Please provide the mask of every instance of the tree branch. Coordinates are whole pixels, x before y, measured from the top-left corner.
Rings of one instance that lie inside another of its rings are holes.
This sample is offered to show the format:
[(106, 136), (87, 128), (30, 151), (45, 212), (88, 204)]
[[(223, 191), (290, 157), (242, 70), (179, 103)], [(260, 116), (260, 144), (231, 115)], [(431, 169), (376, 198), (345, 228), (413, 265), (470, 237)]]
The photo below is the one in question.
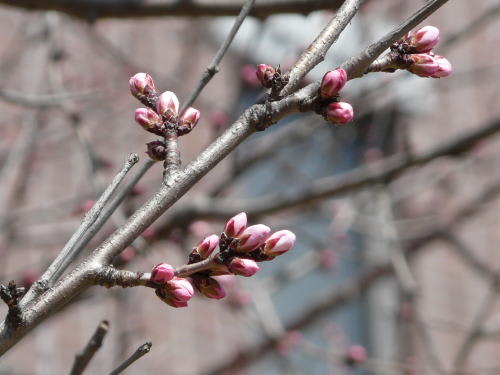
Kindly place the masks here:
[(75, 360), (71, 370), (70, 375), (81, 375), (85, 370), (88, 364), (92, 359), (101, 346), (104, 338), (108, 332), (109, 326), (109, 322), (103, 319), (100, 323), (92, 336), (83, 351), (75, 356)]
[(121, 373), (128, 367), (143, 356), (149, 352), (152, 346), (152, 342), (147, 342), (142, 345), (127, 359), (115, 369), (111, 371), (109, 375), (117, 375)]
[[(233, 16), (239, 14), (243, 4), (227, 0), (219, 2), (210, 3), (175, 1), (167, 3), (149, 3), (141, 1), (132, 1), (111, 0), (105, 2), (97, 0), (75, 0), (71, 1), (61, 0), (0, 0), (0, 4), (32, 10), (52, 10), (59, 11), (78, 18), (91, 21), (106, 18), (138, 18), (176, 16), (180, 17)], [(332, 10), (340, 7), (344, 0), (269, 0), (264, 2), (257, 4), (250, 14), (255, 17), (262, 18), (275, 14), (292, 13), (308, 14), (314, 11), (326, 9)]]

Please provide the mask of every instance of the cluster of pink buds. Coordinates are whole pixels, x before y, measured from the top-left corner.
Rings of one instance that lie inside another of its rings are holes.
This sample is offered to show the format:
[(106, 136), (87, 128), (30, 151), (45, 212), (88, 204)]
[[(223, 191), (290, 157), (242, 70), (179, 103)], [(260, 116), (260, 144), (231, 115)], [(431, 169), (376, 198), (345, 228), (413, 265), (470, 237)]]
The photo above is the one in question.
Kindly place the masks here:
[[(179, 111), (180, 105), (177, 96), (172, 91), (166, 91), (159, 95), (152, 78), (148, 73), (138, 73), (129, 80), (131, 94), (144, 104), (148, 108), (138, 108), (135, 112), (135, 121), (145, 130), (164, 138), (170, 130), (178, 136), (184, 135), (190, 132), (196, 125), (200, 118), (200, 113), (196, 108), (188, 107), (179, 117)], [(166, 156), (165, 144), (161, 141), (154, 141), (147, 144), (147, 154), (154, 160), (164, 160)]]
[(325, 119), (330, 122), (336, 124), (344, 124), (352, 121), (354, 115), (352, 106), (348, 103), (339, 101), (339, 92), (345, 85), (348, 79), (346, 71), (342, 67), (334, 70), (326, 72), (322, 80), (319, 90), (319, 108), (318, 112), (322, 114)]
[(271, 234), (270, 228), (262, 224), (247, 226), (247, 215), (243, 212), (233, 217), (226, 223), (224, 231), (221, 235), (212, 234), (201, 240), (191, 251), (186, 268), (193, 271), (183, 271), (189, 273), (189, 279), (178, 277), (173, 267), (165, 263), (155, 266), (152, 271), (150, 280), (156, 289), (156, 294), (166, 303), (175, 307), (185, 307), (193, 294), (193, 287), (206, 297), (219, 300), (227, 295), (225, 291), (215, 276), (231, 274), (250, 277), (260, 270), (258, 262), (269, 261), (291, 249), (295, 242), (296, 238), (294, 234), (287, 230), (281, 230)]
[(406, 70), (421, 77), (441, 78), (449, 76), (452, 72), (452, 64), (444, 57), (433, 53), (432, 49), (438, 44), (440, 37), (439, 29), (433, 26), (425, 26), (415, 31), (411, 32), (394, 44), (391, 48), (392, 52), (397, 52), (400, 60), (403, 60), (403, 64)]

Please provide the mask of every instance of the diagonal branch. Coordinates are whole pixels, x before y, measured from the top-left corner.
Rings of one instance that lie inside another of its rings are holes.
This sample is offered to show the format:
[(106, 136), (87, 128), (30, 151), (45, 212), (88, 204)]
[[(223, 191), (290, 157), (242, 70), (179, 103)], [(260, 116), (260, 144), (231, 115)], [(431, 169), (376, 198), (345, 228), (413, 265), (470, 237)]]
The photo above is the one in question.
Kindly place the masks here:
[(103, 319), (98, 326), (83, 351), (75, 356), (75, 360), (71, 370), (70, 375), (81, 375), (85, 370), (88, 364), (102, 345), (104, 338), (108, 332), (109, 326), (109, 322)]

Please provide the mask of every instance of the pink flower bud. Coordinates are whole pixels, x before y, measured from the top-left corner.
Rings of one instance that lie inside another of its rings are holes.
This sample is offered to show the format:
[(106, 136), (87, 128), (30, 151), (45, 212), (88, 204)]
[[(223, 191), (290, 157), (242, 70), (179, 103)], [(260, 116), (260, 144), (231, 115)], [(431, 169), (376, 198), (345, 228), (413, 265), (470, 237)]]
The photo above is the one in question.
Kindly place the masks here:
[(259, 64), (256, 71), (256, 75), (258, 79), (264, 87), (269, 88), (271, 88), (272, 84), (272, 80), (276, 71), (273, 67), (267, 64)]
[(129, 82), (130, 90), (133, 96), (137, 97), (139, 96), (152, 94), (152, 93), (156, 92), (156, 88), (152, 78), (149, 74), (145, 73), (138, 73), (130, 78)]
[(334, 102), (329, 104), (326, 110), (326, 120), (333, 123), (338, 124), (344, 124), (349, 122), (353, 120), (353, 110), (352, 106), (348, 103), (344, 102)]
[(178, 131), (180, 135), (186, 134), (190, 132), (196, 125), (198, 122), (200, 118), (200, 111), (194, 108), (190, 107), (186, 109), (182, 115), (179, 120), (179, 124)]
[(232, 259), (229, 265), (229, 269), (233, 274), (242, 276), (249, 277), (253, 275), (258, 272), (260, 268), (254, 260), (241, 258), (236, 257)]
[(175, 272), (174, 268), (170, 264), (164, 263), (162, 263), (157, 265), (152, 269), (151, 274), (150, 280), (155, 283), (158, 284), (164, 284), (173, 279)]
[(156, 112), (161, 115), (164, 116), (167, 121), (172, 121), (178, 116), (179, 108), (179, 101), (177, 97), (174, 93), (170, 91), (166, 91), (159, 96), (156, 105)]
[(410, 64), (408, 68), (407, 68), (410, 72), (415, 74), (421, 77), (431, 77), (435, 73), (436, 73), (439, 68), (438, 64), (431, 55), (427, 54), (413, 54), (409, 56), (410, 60)]
[(194, 290), (191, 284), (188, 280), (184, 278), (175, 277), (166, 283), (167, 290), (172, 299), (179, 301), (186, 302), (191, 299), (194, 293)]
[(416, 31), (409, 34), (409, 44), (414, 47), (417, 52), (425, 53), (430, 51), (436, 46), (440, 39), (439, 33), (439, 29), (433, 26), (425, 26)]
[(282, 230), (274, 233), (265, 241), (264, 252), (266, 255), (274, 257), (282, 254), (286, 252), (291, 249), (295, 242), (296, 238), (295, 234), (290, 231), (286, 230)]
[(320, 88), (320, 93), (321, 97), (325, 99), (333, 97), (336, 94), (343, 88), (347, 81), (347, 74), (345, 70), (341, 68), (332, 71), (328, 71), (323, 77)]
[(228, 237), (236, 237), (240, 235), (245, 229), (247, 224), (247, 217), (245, 212), (242, 212), (233, 217), (227, 222), (225, 227), (224, 232)]
[(135, 112), (135, 121), (144, 129), (155, 134), (160, 135), (164, 135), (161, 131), (162, 125), (163, 125), (162, 120), (158, 114), (152, 110), (148, 108), (138, 108)]
[(358, 364), (364, 362), (367, 358), (367, 354), (366, 350), (363, 346), (359, 345), (353, 345), (349, 347), (345, 356), (345, 360), (347, 364), (351, 365)]
[(219, 236), (218, 236), (214, 234), (205, 238), (201, 241), (200, 241), (196, 247), (197, 247), (198, 254), (204, 259), (210, 256), (211, 254), (218, 245), (219, 241)]
[(147, 148), (146, 154), (153, 160), (158, 161), (165, 160), (166, 154), (166, 149), (164, 144), (162, 141), (156, 140), (158, 141), (153, 141), (146, 144)]
[(437, 62), (438, 66), (438, 70), (431, 75), (432, 78), (440, 78), (449, 76), (452, 72), (452, 66), (450, 62), (445, 57), (438, 55), (434, 55), (433, 57), (436, 62)]
[(238, 237), (240, 240), (238, 245), (237, 250), (241, 252), (246, 252), (251, 251), (263, 245), (266, 240), (270, 234), (270, 228), (265, 225), (261, 224), (257, 224), (249, 227), (244, 230)]
[(197, 284), (199, 291), (205, 296), (209, 298), (216, 299), (221, 299), (225, 297), (226, 293), (218, 281), (212, 278), (202, 278)]

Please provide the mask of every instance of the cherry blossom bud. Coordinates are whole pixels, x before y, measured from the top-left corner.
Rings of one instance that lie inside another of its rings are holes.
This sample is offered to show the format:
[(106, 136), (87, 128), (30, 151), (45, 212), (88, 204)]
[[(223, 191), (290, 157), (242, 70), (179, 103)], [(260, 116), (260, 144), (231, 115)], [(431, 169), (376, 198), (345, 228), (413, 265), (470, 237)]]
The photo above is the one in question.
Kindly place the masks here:
[(449, 76), (452, 72), (452, 66), (450, 62), (445, 57), (438, 55), (434, 55), (433, 57), (436, 62), (437, 62), (438, 66), (438, 70), (431, 75), (432, 78), (440, 78)]
[(203, 295), (209, 298), (216, 299), (221, 299), (225, 297), (226, 293), (222, 286), (220, 285), (218, 281), (212, 278), (202, 278), (197, 284), (198, 289)]
[(153, 160), (156, 161), (160, 161), (165, 160), (166, 156), (166, 149), (164, 144), (162, 141), (156, 140), (158, 141), (153, 141), (146, 144), (147, 148), (146, 154)]
[(265, 241), (264, 252), (266, 255), (274, 257), (282, 254), (286, 252), (291, 249), (295, 242), (296, 238), (295, 234), (288, 230), (282, 230), (274, 233)]
[(204, 259), (210, 256), (211, 254), (218, 245), (219, 243), (219, 236), (218, 236), (214, 234), (205, 238), (201, 241), (200, 241), (196, 247), (197, 249), (198, 254)]
[(261, 82), (262, 86), (267, 88), (271, 88), (272, 84), (272, 80), (276, 71), (276, 69), (271, 66), (267, 64), (259, 64), (257, 67), (256, 73), (257, 79)]
[(182, 115), (179, 120), (179, 126), (178, 130), (180, 134), (181, 135), (189, 133), (196, 125), (198, 122), (200, 118), (200, 111), (192, 107), (187, 108)]
[(254, 260), (241, 258), (236, 257), (232, 259), (229, 265), (229, 269), (233, 274), (242, 276), (249, 277), (255, 274), (260, 269), (258, 265)]
[(158, 284), (164, 284), (173, 279), (175, 272), (174, 267), (169, 264), (165, 263), (161, 263), (157, 265), (152, 269), (151, 274), (150, 280), (155, 283)]
[(225, 227), (224, 232), (228, 237), (236, 237), (240, 235), (245, 229), (247, 224), (247, 217), (245, 212), (241, 212), (233, 217), (227, 222)]
[(188, 280), (184, 278), (175, 277), (166, 283), (169, 294), (170, 294), (174, 300), (186, 302), (193, 296), (194, 292), (193, 286), (191, 284)]
[(347, 74), (345, 70), (341, 68), (332, 71), (328, 71), (323, 77), (320, 88), (320, 93), (321, 97), (325, 99), (333, 97), (336, 94), (343, 88), (347, 81)]
[(248, 252), (253, 250), (263, 245), (266, 240), (270, 234), (270, 228), (265, 225), (261, 224), (257, 224), (249, 227), (244, 230), (238, 237), (240, 241), (237, 248), (237, 251), (242, 252)]
[(329, 104), (326, 110), (326, 120), (333, 123), (338, 124), (344, 124), (353, 121), (353, 110), (352, 106), (348, 103), (344, 102), (334, 102)]
[(345, 362), (349, 365), (353, 365), (358, 364), (364, 362), (367, 358), (367, 354), (366, 350), (363, 346), (359, 345), (353, 345), (349, 347), (345, 356)]
[(164, 135), (161, 131), (162, 125), (163, 125), (162, 120), (158, 114), (152, 110), (148, 108), (138, 108), (135, 112), (135, 120), (141, 127), (147, 131), (151, 132), (158, 135)]
[(136, 252), (134, 248), (132, 247), (127, 247), (120, 253), (119, 260), (122, 262), (126, 263), (131, 261), (135, 258), (136, 254)]
[(407, 68), (410, 72), (415, 74), (421, 77), (430, 77), (439, 70), (439, 66), (438, 64), (431, 55), (427, 54), (413, 54), (409, 56), (411, 62), (408, 68)]
[(136, 97), (144, 95), (148, 95), (156, 92), (156, 88), (152, 78), (149, 74), (145, 73), (138, 73), (130, 78), (129, 82), (131, 94)]
[(409, 44), (414, 47), (416, 51), (424, 53), (432, 50), (436, 46), (440, 39), (439, 33), (439, 29), (433, 26), (425, 26), (416, 31), (409, 34)]
[(171, 121), (175, 119), (178, 115), (179, 109), (179, 101), (177, 97), (174, 93), (170, 91), (166, 91), (159, 96), (156, 105), (156, 112), (161, 115), (164, 116), (167, 121)]

